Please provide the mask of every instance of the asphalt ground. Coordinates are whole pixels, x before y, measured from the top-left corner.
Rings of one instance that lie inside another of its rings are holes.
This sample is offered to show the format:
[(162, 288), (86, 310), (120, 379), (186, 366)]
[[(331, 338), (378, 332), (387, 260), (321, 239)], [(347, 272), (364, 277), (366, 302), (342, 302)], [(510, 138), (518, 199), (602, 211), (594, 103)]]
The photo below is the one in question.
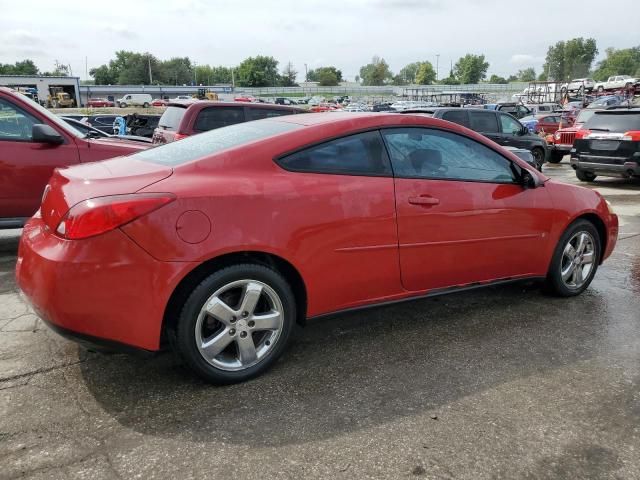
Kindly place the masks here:
[[(244, 384), (216, 388), (200, 381), (169, 353), (147, 358), (117, 354), (107, 355), (87, 351), (51, 332), (19, 297), (13, 275), (20, 231), (0, 231), (0, 478), (77, 479), (302, 479), (418, 478), (457, 479), (640, 479), (640, 182), (600, 178), (588, 188), (596, 188), (609, 199), (620, 216), (621, 235), (613, 256), (600, 268), (591, 287), (578, 298), (562, 299), (546, 296), (535, 283), (501, 286), (374, 309), (311, 322), (297, 333), (289, 350), (269, 373)], [(566, 162), (545, 167), (545, 173), (564, 182), (578, 183)]]

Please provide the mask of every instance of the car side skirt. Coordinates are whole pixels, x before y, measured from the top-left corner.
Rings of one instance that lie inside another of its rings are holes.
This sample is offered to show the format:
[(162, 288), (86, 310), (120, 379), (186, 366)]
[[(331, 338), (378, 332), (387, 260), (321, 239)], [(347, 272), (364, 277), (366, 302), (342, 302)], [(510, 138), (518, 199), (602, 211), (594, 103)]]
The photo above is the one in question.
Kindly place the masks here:
[(30, 217), (16, 217), (14, 218), (0, 218), (0, 229), (5, 229), (22, 228), (26, 222)]
[(484, 282), (478, 282), (461, 286), (443, 288), (430, 290), (426, 292), (389, 300), (366, 304), (317, 315), (308, 318), (308, 320), (313, 320), (329, 318), (347, 313), (355, 312), (368, 309), (386, 306), (412, 301), (462, 292), (488, 287), (530, 281), (540, 281), (545, 279), (546, 277), (538, 275), (532, 275), (530, 276), (523, 276)]

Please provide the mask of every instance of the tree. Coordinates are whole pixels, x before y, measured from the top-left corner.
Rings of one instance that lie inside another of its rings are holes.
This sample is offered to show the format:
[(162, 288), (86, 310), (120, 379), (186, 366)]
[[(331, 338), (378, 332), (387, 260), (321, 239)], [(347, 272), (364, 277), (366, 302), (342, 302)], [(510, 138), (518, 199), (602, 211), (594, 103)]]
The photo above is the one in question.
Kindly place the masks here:
[(489, 79), (489, 83), (494, 84), (505, 84), (509, 83), (508, 80), (495, 74), (493, 74)]
[(528, 82), (535, 81), (536, 77), (535, 69), (533, 67), (529, 67), (518, 71), (517, 76), (519, 81), (524, 82)]
[(278, 78), (278, 61), (272, 57), (262, 56), (246, 58), (237, 68), (237, 78), (236, 82), (239, 86), (246, 87), (257, 87), (276, 86)]
[(517, 82), (519, 80), (517, 75), (510, 75), (507, 79), (508, 82)]
[(362, 79), (362, 84), (366, 86), (380, 86), (390, 82), (393, 78), (393, 74), (390, 70), (389, 66), (384, 59), (374, 55), (372, 62), (360, 68), (360, 76)]
[(411, 84), (416, 82), (416, 76), (420, 67), (423, 62), (414, 62), (409, 64), (402, 68), (396, 77), (404, 83), (400, 84)]
[(197, 78), (199, 83), (207, 83), (206, 76), (201, 74), (196, 67), (195, 71), (194, 70), (191, 62), (188, 57), (174, 57), (169, 60), (160, 62), (158, 66), (159, 74), (157, 80), (165, 84), (180, 85), (190, 83), (192, 79)]
[(547, 73), (548, 78), (557, 81), (566, 81), (575, 78), (584, 77), (588, 75), (592, 64), (598, 52), (595, 39), (591, 38), (585, 39), (580, 37), (565, 41), (560, 41), (548, 48), (546, 60), (542, 70)]
[(449, 76), (441, 80), (441, 83), (445, 85), (457, 85), (461, 84), (459, 80), (455, 78), (454, 71), (450, 70)]
[(116, 84), (118, 79), (114, 76), (112, 72), (107, 65), (103, 65), (99, 67), (94, 68), (89, 71), (89, 76), (93, 77), (96, 85), (109, 85)]
[(454, 67), (454, 73), (457, 80), (463, 84), (475, 84), (484, 78), (489, 67), (489, 63), (485, 61), (484, 55), (478, 55), (468, 54), (460, 58)]
[(22, 61), (18, 61), (14, 64), (0, 64), (0, 74), (5, 75), (39, 75), (39, 70), (32, 60), (27, 59)]
[(640, 76), (640, 46), (630, 48), (617, 50), (609, 47), (606, 51), (606, 58), (599, 63), (597, 68), (593, 74), (593, 78), (598, 81), (605, 81), (609, 76), (620, 75)]
[(538, 75), (538, 76), (537, 80), (540, 81), (544, 82), (548, 80), (548, 76), (546, 72), (544, 71)]
[(327, 67), (319, 67), (315, 69), (308, 71), (308, 81), (321, 83), (324, 86), (334, 86), (339, 84), (343, 79), (341, 70), (340, 70), (333, 66), (329, 66)]
[(436, 79), (436, 73), (431, 63), (427, 61), (421, 62), (419, 67), (415, 76), (415, 83), (421, 85), (428, 85), (434, 83)]
[(297, 75), (297, 71), (293, 69), (293, 64), (290, 62), (288, 62), (284, 69), (280, 78), (280, 82), (282, 86), (287, 87), (297, 86), (296, 79)]
[(66, 65), (62, 64), (56, 60), (55, 61), (55, 67), (53, 71), (49, 72), (44, 72), (43, 75), (46, 76), (64, 76), (66, 77), (71, 75), (71, 70), (69, 65)]

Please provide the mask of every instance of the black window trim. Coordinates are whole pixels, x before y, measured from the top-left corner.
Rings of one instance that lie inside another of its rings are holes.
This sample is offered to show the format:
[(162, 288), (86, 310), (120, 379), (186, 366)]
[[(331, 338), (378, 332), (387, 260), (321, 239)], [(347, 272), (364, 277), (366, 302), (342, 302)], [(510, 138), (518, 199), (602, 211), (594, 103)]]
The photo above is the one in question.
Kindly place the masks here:
[[(484, 183), (502, 185), (521, 185), (521, 180), (524, 169), (515, 162), (508, 158), (502, 153), (495, 149), (466, 135), (433, 126), (420, 126), (405, 125), (401, 126), (386, 126), (379, 129), (387, 151), (387, 155), (389, 159), (394, 178), (409, 179), (414, 179), (428, 181), (450, 181), (476, 183)], [(392, 164), (388, 146), (384, 134), (384, 130), (397, 129), (409, 129), (413, 128), (435, 130), (445, 132), (460, 136), (479, 144), (499, 155), (507, 161), (515, 177), (515, 181), (503, 182), (484, 180), (464, 179), (442, 178), (438, 177), (434, 178), (428, 178), (423, 176), (411, 175), (413, 176), (396, 175)]]
[[(380, 127), (370, 127), (368, 128), (355, 130), (345, 134), (336, 135), (316, 142), (313, 142), (278, 155), (273, 158), (274, 163), (284, 170), (289, 172), (298, 173), (303, 173), (317, 175), (337, 175), (359, 177), (395, 178), (391, 161), (386, 144), (382, 135)], [(387, 167), (389, 168), (389, 173), (359, 173), (340, 171), (331, 171), (329, 170), (320, 172), (303, 169), (296, 169), (289, 167), (285, 167), (281, 162), (284, 158), (309, 149), (341, 139), (368, 132), (377, 132), (384, 148), (383, 150), (386, 158)]]

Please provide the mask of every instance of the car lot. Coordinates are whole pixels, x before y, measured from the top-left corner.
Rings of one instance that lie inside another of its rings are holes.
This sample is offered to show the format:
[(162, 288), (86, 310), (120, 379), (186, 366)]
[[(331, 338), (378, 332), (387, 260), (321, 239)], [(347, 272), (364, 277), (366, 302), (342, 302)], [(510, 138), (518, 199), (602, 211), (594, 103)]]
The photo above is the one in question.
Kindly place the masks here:
[[(19, 231), (0, 231), (0, 428), (1, 478), (366, 478), (639, 478), (640, 437), (640, 321), (640, 184), (620, 179), (599, 179), (588, 188), (597, 188), (613, 205), (620, 218), (621, 232), (618, 246), (585, 294), (571, 299), (548, 298), (533, 284), (499, 287), (368, 310), (313, 322), (297, 332), (291, 348), (270, 372), (247, 383), (221, 388), (202, 383), (169, 353), (149, 358), (88, 352), (48, 330), (18, 296), (13, 275)], [(545, 173), (566, 182), (579, 184), (566, 159), (562, 163), (544, 166)]]

